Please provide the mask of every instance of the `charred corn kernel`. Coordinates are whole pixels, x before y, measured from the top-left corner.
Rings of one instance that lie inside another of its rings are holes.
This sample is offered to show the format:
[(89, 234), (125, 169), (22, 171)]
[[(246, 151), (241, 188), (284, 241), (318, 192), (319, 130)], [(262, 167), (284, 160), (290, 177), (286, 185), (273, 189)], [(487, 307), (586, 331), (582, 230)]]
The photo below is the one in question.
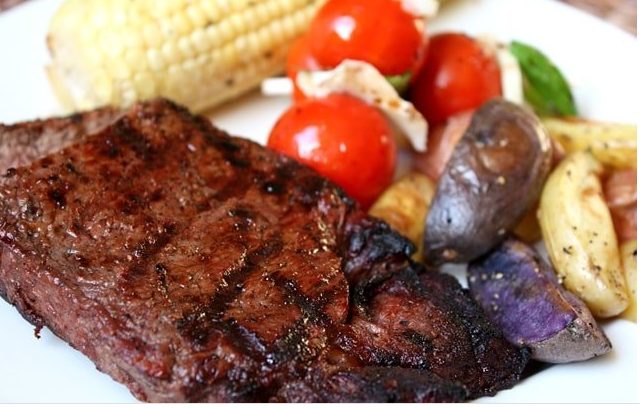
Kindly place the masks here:
[(303, 34), (317, 9), (326, 0), (67, 0), (60, 8), (51, 22), (47, 39), (53, 62), (47, 69), (52, 86), (65, 108), (72, 110), (90, 109), (103, 105), (127, 106), (138, 100), (161, 96), (169, 98), (196, 111), (202, 111), (239, 95), (258, 85), (264, 79), (283, 71), (289, 46), (297, 36)]

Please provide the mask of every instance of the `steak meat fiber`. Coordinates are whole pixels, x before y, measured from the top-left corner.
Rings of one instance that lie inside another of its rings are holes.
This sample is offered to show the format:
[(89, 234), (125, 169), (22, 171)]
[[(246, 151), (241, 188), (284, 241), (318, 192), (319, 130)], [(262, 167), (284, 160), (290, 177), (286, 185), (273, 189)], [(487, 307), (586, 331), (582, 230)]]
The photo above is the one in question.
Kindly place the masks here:
[(99, 369), (126, 385), (140, 401), (236, 402), (459, 401), (492, 394), (515, 385), (529, 357), (528, 350), (511, 347), (452, 276), (427, 271), (411, 259), (412, 245), (382, 222), (369, 217), (338, 188), (309, 169), (250, 141), (230, 136), (167, 100), (154, 100), (120, 112), (104, 109), (68, 118), (0, 127), (0, 169), (4, 174), (0, 179), (0, 294), (37, 327), (46, 326), (93, 361)]

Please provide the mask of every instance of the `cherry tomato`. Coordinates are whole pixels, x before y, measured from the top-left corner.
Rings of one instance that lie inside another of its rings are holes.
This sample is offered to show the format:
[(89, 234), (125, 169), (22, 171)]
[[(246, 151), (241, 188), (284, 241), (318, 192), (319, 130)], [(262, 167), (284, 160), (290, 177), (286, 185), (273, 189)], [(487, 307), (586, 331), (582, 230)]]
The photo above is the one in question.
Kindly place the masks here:
[(358, 99), (345, 94), (332, 94), (325, 98), (304, 100), (293, 105), (279, 120), (274, 127), (269, 137), (267, 146), (312, 167), (344, 189), (353, 198), (367, 209), (378, 196), (391, 182), (395, 171), (397, 147), (391, 128), (383, 115), (374, 107)]
[(473, 111), (469, 111), (463, 113), (457, 114), (449, 118), (446, 123), (437, 125), (429, 133), (427, 151), (423, 153), (418, 153), (414, 154), (414, 166), (416, 170), (425, 174), (435, 181), (439, 179), (446, 165), (458, 142), (462, 137), (469, 126), (473, 116)]
[(425, 44), (427, 38), (413, 15), (403, 9), (401, 3), (396, 0), (329, 0), (318, 12), (311, 24), (308, 34), (312, 40), (311, 47), (313, 54), (321, 65), (332, 68), (338, 65), (345, 59), (361, 60), (372, 64), (384, 75), (402, 75), (412, 71), (419, 65), (426, 49)]
[(453, 114), (468, 110), (477, 108), (490, 99), (501, 95), (501, 77), (499, 67), (494, 57), (486, 52), (477, 41), (463, 34), (453, 33), (447, 33), (434, 36), (430, 39), (429, 51), (425, 62), (411, 88), (411, 99), (417, 108), (431, 124), (442, 123)]
[(299, 101), (306, 97), (298, 87), (296, 81), (296, 77), (299, 71), (312, 71), (321, 70), (322, 68), (311, 52), (309, 35), (305, 35), (294, 42), (291, 47), (288, 56), (286, 64), (286, 71), (287, 75), (294, 85), (294, 91), (293, 96), (294, 100)]
[(637, 235), (637, 170), (625, 170), (613, 173), (605, 182), (604, 187), (604, 191), (607, 204), (610, 209), (616, 232), (621, 242), (632, 239), (636, 239)]

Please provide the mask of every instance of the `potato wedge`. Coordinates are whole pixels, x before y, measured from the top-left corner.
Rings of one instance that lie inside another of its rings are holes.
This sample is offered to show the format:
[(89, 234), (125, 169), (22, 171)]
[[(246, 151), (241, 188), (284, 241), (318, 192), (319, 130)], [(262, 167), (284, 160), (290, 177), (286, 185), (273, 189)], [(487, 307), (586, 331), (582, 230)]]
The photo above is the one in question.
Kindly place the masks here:
[(602, 166), (590, 152), (580, 151), (567, 156), (551, 174), (542, 192), (538, 217), (545, 246), (561, 282), (580, 299), (584, 301), (596, 317), (609, 317), (618, 315), (628, 307), (628, 301), (626, 283), (622, 269), (617, 239), (611, 215), (603, 197), (602, 186), (597, 176), (604, 170)]
[(552, 363), (564, 363), (586, 360), (610, 352), (611, 342), (600, 328), (585, 304), (560, 285), (552, 268), (540, 258), (532, 247), (514, 238), (508, 238), (489, 253), (469, 263), (467, 274), (470, 292), (489, 318), (499, 327), (508, 341), (519, 347), (526, 346), (532, 350), (532, 359)]
[(629, 306), (620, 317), (627, 319), (637, 323), (637, 240), (633, 239), (625, 242), (621, 245), (620, 250), (623, 268), (625, 273), (629, 298)]
[(543, 118), (542, 121), (551, 137), (562, 145), (567, 153), (583, 150), (589, 150), (602, 164), (616, 169), (637, 168), (637, 125), (603, 123), (578, 119)]
[(438, 182), (437, 188), (426, 219), (423, 253), (425, 264), (436, 266), (446, 263), (461, 263), (468, 262), (486, 253), (506, 237), (506, 233), (512, 230), (535, 204), (551, 169), (552, 155), (551, 141), (539, 119), (528, 110), (502, 99), (492, 99), (481, 106), (474, 114), (470, 125), (454, 149)]
[(370, 214), (385, 221), (413, 242), (420, 251), (426, 215), (437, 185), (428, 177), (418, 172), (412, 172), (403, 177), (387, 188), (369, 210)]

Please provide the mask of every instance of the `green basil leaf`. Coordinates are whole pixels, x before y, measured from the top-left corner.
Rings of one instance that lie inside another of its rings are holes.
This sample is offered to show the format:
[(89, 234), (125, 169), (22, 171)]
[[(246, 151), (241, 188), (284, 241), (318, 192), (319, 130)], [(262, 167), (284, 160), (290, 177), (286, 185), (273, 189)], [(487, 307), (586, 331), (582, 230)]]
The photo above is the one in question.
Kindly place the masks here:
[(401, 95), (408, 89), (411, 76), (411, 72), (407, 72), (399, 75), (394, 75), (386, 76), (387, 81), (395, 88), (397, 92)]
[(577, 112), (570, 86), (561, 72), (546, 56), (532, 46), (520, 42), (512, 41), (509, 48), (518, 61), (524, 78), (524, 95), (526, 100), (540, 116), (576, 116)]

